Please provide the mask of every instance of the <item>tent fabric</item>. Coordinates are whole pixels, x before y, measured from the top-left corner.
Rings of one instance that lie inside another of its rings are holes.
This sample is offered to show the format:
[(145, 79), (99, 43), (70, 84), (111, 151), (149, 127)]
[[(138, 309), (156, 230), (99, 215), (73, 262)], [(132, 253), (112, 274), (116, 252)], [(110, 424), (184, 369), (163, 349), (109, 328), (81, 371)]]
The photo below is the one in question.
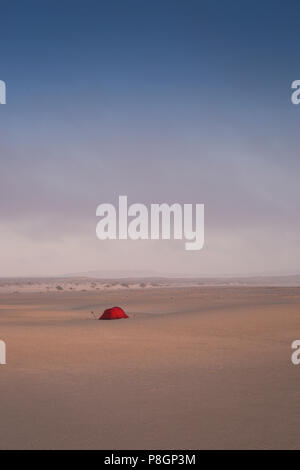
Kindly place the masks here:
[(123, 319), (130, 318), (126, 314), (122, 308), (118, 307), (113, 307), (104, 311), (104, 312), (100, 318), (98, 319), (101, 320), (108, 320)]

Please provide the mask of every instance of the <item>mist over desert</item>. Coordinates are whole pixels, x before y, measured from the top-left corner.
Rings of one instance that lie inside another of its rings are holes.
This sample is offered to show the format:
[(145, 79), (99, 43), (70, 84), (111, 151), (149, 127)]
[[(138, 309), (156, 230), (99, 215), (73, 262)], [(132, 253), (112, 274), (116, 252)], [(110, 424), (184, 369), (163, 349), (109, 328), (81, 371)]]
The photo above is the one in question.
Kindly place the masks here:
[[(21, 281), (11, 279), (0, 282), (0, 338), (7, 343), (7, 366), (0, 366), (0, 449), (256, 449), (299, 448), (300, 403), (298, 390), (300, 369), (291, 363), (291, 342), (300, 337), (300, 287), (217, 285), (195, 285), (195, 281), (153, 280), (127, 281), (128, 288), (118, 281), (67, 279), (39, 280), (38, 289), (32, 280), (21, 280), (27, 289), (22, 288)], [(129, 316), (129, 320), (95, 321), (90, 311), (100, 316), (104, 309), (116, 305), (122, 306)], [(97, 289), (98, 283), (110, 286)]]
[[(300, 1), (116, 0), (17, 0), (0, 2), (0, 364), (0, 450), (99, 450), (100, 464), (109, 456), (128, 455), (126, 462), (171, 466), (169, 455), (193, 456), (192, 464), (202, 464), (201, 449), (300, 449), (300, 155), (300, 86), (299, 49)], [(158, 461), (146, 461), (157, 450)]]

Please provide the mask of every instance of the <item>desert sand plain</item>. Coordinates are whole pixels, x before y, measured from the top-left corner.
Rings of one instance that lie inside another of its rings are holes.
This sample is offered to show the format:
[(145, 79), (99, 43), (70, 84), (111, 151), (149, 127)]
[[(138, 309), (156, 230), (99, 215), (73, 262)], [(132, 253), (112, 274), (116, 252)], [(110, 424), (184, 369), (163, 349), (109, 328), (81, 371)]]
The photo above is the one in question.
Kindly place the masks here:
[[(77, 280), (44, 281), (40, 283), (12, 281), (0, 283), (0, 338), (7, 344), (7, 365), (0, 367), (0, 449), (257, 449), (300, 448), (300, 368), (291, 364), (291, 342), (300, 338), (300, 287), (242, 286), (210, 286), (190, 284), (134, 282), (127, 287), (123, 282), (90, 285), (89, 289)], [(116, 305), (123, 307), (131, 319), (114, 321), (97, 321), (90, 315), (92, 310), (100, 315), (104, 309)]]

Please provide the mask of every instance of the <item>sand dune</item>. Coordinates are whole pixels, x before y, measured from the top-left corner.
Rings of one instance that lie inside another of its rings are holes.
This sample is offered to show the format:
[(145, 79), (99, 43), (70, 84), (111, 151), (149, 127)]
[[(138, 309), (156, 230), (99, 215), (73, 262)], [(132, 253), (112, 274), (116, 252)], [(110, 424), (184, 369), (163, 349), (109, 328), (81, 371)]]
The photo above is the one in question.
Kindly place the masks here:
[[(300, 405), (298, 388), (300, 369), (290, 363), (291, 342), (300, 337), (300, 288), (193, 287), (152, 289), (134, 288), (83, 292), (77, 291), (2, 293), (0, 297), (0, 338), (7, 343), (7, 366), (0, 366), (0, 449), (128, 449), (137, 448), (158, 449), (299, 448)], [(122, 305), (130, 316), (130, 320), (100, 322), (93, 320), (90, 311), (100, 312), (111, 305)]]
[(0, 278), (0, 294), (18, 294), (28, 292), (35, 293), (33, 292), (43, 293), (73, 291), (80, 292), (109, 291), (113, 290), (166, 288), (219, 286), (224, 287), (259, 287), (263, 286), (276, 287), (300, 287), (300, 275), (293, 275), (291, 276), (273, 276), (235, 278), (231, 277), (209, 278), (151, 277), (140, 278), (130, 277), (113, 278), (81, 276), (56, 277), (42, 278)]

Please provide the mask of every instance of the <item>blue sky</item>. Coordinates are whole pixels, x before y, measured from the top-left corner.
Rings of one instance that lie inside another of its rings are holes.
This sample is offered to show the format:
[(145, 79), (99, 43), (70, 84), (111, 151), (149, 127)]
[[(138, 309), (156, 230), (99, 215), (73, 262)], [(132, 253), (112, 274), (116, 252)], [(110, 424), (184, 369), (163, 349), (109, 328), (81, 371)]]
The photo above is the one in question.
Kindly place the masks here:
[[(300, 5), (293, 1), (89, 1), (29, 1), (1, 2), (0, 59), (0, 78), (7, 83), (7, 105), (0, 107), (0, 153), (1, 245), (5, 248), (0, 275), (42, 275), (102, 269), (134, 269), (204, 275), (270, 273), (279, 274), (299, 271), (299, 223), (298, 212), (300, 192), (297, 176), (300, 168), (298, 153), (300, 108), (290, 103), (290, 83), (300, 77), (299, 40)], [(99, 203), (116, 201), (119, 194), (127, 194), (131, 202), (204, 202), (206, 209), (206, 244), (204, 250), (196, 254), (185, 253), (178, 242), (99, 242), (95, 236), (95, 210)]]

